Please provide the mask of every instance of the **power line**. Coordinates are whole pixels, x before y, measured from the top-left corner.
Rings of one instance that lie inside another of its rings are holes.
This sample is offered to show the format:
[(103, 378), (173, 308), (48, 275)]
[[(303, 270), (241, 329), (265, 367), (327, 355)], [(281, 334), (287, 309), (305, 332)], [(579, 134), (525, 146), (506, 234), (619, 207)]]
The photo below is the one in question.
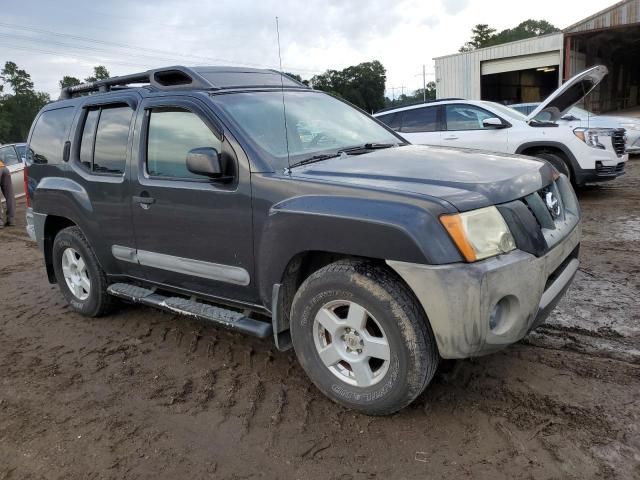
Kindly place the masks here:
[[(0, 22), (0, 26), (5, 28), (55, 36), (84, 42), (116, 47), (123, 49), (162, 55), (169, 56), (172, 58), (178, 58), (182, 61), (186, 58), (190, 58), (197, 61), (218, 62), (233, 64), (243, 66), (262, 68), (272, 68), (272, 65), (242, 62), (227, 59), (197, 55), (171, 52), (145, 47), (134, 46), (121, 43), (92, 38), (83, 36), (75, 35), (48, 30), (37, 27), (11, 24), (4, 22)], [(317, 74), (319, 71), (312, 70), (294, 67), (290, 67), (290, 70)], [(126, 55), (133, 55), (130, 52)]]

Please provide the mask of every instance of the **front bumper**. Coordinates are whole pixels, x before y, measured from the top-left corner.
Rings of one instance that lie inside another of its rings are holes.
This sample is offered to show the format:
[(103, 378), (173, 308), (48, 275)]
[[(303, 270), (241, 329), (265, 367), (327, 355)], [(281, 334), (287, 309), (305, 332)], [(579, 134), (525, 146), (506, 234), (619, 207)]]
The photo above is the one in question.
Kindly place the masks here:
[(579, 185), (586, 183), (599, 182), (611, 180), (625, 174), (625, 165), (628, 160), (628, 154), (624, 154), (617, 162), (605, 161), (596, 161), (596, 169), (581, 169), (575, 172), (575, 183)]
[[(416, 295), (428, 317), (437, 342), (440, 354), (444, 358), (465, 358), (492, 353), (520, 340), (532, 329), (542, 323), (561, 298), (573, 279), (579, 264), (577, 257), (580, 239), (580, 224), (568, 235), (544, 256), (538, 257), (520, 250), (471, 264), (455, 264), (434, 266), (393, 261), (386, 261), (406, 282)], [(491, 311), (498, 302), (505, 306), (499, 322), (494, 328), (489, 327)]]

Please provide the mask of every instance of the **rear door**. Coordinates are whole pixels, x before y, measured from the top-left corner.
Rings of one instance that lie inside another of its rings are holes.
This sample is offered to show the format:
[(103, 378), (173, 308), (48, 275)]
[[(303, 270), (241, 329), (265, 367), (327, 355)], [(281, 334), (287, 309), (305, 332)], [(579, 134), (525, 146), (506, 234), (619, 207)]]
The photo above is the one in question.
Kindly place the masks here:
[(106, 99), (85, 102), (80, 111), (73, 128), (74, 134), (70, 141), (69, 167), (67, 173), (68, 178), (84, 191), (77, 198), (83, 211), (76, 213), (83, 222), (81, 227), (95, 251), (105, 271), (111, 274), (139, 275), (134, 264), (118, 261), (114, 256), (112, 250), (114, 245), (134, 246), (129, 199), (128, 162), (134, 114), (137, 100), (137, 96), (117, 96), (113, 95)]
[(7, 167), (11, 174), (13, 190), (15, 196), (22, 196), (24, 193), (24, 180), (23, 176), (24, 164), (24, 160), (18, 153), (13, 145), (11, 145), (0, 148), (0, 160)]
[(438, 106), (423, 106), (398, 112), (399, 133), (410, 142), (415, 144), (434, 145), (441, 145), (441, 108)]
[[(221, 299), (232, 298), (250, 302), (255, 300), (251, 283), (253, 272), (252, 205), (248, 161), (237, 145), (223, 134), (224, 130), (207, 104), (195, 98), (183, 96), (165, 97), (145, 99), (139, 111), (136, 126), (137, 157), (130, 201), (132, 210), (137, 249), (135, 253), (147, 279), (155, 283), (215, 297)], [(228, 166), (227, 181), (219, 181), (190, 172), (185, 164), (189, 150), (210, 146), (218, 151), (224, 164)]]
[(491, 151), (506, 152), (508, 148), (508, 128), (499, 128), (484, 126), (482, 121), (489, 118), (498, 118), (496, 114), (475, 105), (465, 104), (448, 104), (444, 106), (445, 130), (442, 134), (442, 145), (444, 146), (480, 149)]

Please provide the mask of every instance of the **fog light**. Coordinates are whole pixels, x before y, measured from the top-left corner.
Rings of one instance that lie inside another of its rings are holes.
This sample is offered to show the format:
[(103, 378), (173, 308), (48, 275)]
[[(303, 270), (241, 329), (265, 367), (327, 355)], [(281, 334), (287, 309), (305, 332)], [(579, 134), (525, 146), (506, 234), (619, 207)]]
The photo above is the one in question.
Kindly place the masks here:
[(508, 295), (501, 298), (493, 307), (489, 313), (489, 327), (492, 333), (499, 335), (502, 335), (511, 329), (518, 318), (519, 314), (519, 301), (514, 295)]
[(489, 326), (491, 330), (495, 330), (499, 323), (503, 308), (500, 300), (493, 308), (490, 313), (489, 318)]

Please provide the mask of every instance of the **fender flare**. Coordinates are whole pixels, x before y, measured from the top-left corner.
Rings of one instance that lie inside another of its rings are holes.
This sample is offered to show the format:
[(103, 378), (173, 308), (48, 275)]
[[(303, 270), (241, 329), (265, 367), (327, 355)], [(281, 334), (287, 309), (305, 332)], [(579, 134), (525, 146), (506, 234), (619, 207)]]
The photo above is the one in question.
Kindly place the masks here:
[(288, 199), (274, 205), (270, 209), (258, 234), (255, 260), (260, 297), (265, 305), (271, 305), (274, 285), (281, 283), (290, 261), (302, 253), (315, 252), (364, 257), (383, 260), (396, 260), (424, 264), (439, 264), (463, 261), (459, 252), (438, 220), (438, 215), (446, 212), (413, 205), (389, 200), (329, 195), (306, 195)]

